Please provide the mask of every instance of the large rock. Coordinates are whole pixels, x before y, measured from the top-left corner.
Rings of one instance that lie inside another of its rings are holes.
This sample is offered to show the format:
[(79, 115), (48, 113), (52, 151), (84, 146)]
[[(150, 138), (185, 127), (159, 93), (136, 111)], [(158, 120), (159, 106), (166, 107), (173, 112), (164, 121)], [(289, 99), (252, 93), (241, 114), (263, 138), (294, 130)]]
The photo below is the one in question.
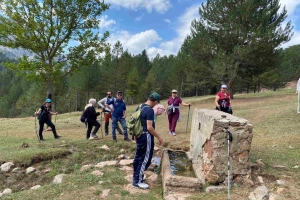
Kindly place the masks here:
[[(248, 121), (220, 111), (203, 109), (195, 109), (193, 113), (192, 126), (190, 138), (190, 150), (189, 154), (194, 164), (200, 164), (203, 171), (206, 181), (214, 184), (224, 182), (227, 176), (227, 170), (228, 156), (230, 156), (231, 174), (233, 176), (250, 174), (251, 170), (249, 160), (249, 154), (253, 135), (252, 131), (253, 127)], [(233, 140), (230, 143), (230, 153), (228, 154), (227, 130), (231, 132)]]
[(1, 165), (1, 170), (2, 172), (6, 172), (10, 171), (13, 166), (14, 168), (14, 163), (12, 162), (8, 162)]
[(94, 165), (90, 164), (86, 165), (83, 165), (80, 170), (81, 171), (85, 171), (90, 169), (94, 167)]
[(99, 163), (98, 163), (93, 167), (98, 168), (102, 168), (106, 166), (116, 166), (118, 162), (119, 161), (104, 161)]
[(253, 191), (255, 192), (251, 192), (249, 196), (249, 200), (269, 200), (269, 192), (266, 186), (261, 186), (257, 188)]
[(66, 176), (66, 174), (58, 174), (60, 175), (56, 175), (53, 181), (54, 184), (60, 184), (62, 181), (64, 176)]
[(36, 169), (33, 167), (28, 167), (26, 170), (26, 174), (28, 174), (34, 172)]
[(6, 188), (2, 193), (4, 196), (4, 194), (8, 194), (12, 193), (12, 190), (10, 188)]
[(39, 185), (37, 185), (32, 187), (29, 189), (35, 190), (41, 188), (41, 186)]
[(122, 159), (124, 160), (120, 160), (119, 165), (123, 166), (128, 165), (132, 165), (134, 160), (135, 159)]

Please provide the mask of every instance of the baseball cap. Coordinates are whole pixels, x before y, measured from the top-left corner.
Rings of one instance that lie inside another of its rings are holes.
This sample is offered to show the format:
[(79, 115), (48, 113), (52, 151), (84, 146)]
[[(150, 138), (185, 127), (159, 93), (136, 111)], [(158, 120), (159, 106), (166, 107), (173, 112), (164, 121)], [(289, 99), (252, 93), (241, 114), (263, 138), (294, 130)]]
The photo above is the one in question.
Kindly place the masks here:
[(46, 99), (46, 103), (51, 103), (51, 99)]
[(221, 88), (227, 88), (227, 85), (223, 85), (225, 84), (221, 85)]
[(122, 95), (122, 91), (117, 91), (117, 94), (121, 93)]
[(157, 101), (159, 104), (160, 100), (160, 96), (157, 92), (153, 92), (150, 96), (151, 99), (152, 97), (152, 99)]
[(172, 92), (172, 93), (175, 92), (177, 93), (177, 90), (173, 89)]

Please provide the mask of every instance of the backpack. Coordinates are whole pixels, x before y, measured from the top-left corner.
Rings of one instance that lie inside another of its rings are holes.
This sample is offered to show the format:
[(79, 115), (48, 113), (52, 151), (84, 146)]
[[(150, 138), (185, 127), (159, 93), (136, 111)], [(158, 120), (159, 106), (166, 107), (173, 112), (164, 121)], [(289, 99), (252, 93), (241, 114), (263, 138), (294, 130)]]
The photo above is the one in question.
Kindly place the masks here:
[(142, 110), (146, 107), (150, 107), (149, 106), (145, 106), (141, 109), (142, 104), (141, 104), (136, 112), (132, 114), (126, 124), (127, 127), (130, 135), (135, 136), (137, 138), (138, 138), (142, 135), (143, 131), (142, 124), (140, 119)]
[(87, 109), (85, 109), (82, 113), (81, 118), (80, 116), (80, 120), (82, 123), (86, 123), (87, 117)]

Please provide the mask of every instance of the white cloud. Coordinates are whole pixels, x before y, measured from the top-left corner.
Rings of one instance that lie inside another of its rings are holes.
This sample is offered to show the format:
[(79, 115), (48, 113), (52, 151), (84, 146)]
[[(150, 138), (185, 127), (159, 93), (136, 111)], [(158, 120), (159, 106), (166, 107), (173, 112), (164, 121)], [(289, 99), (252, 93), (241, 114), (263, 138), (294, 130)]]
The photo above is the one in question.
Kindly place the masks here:
[(99, 27), (101, 29), (109, 27), (114, 24), (116, 24), (116, 21), (112, 19), (109, 19), (108, 21), (108, 16), (106, 15), (104, 15), (99, 18), (100, 22)]
[(170, 23), (172, 22), (168, 19), (164, 19), (165, 22)]
[(160, 56), (165, 56), (165, 55), (167, 56), (172, 54), (175, 55), (176, 53), (169, 50), (159, 48), (153, 47), (148, 48), (146, 49), (147, 53), (147, 54), (150, 59), (155, 57), (158, 54), (160, 54)]
[(192, 7), (187, 8), (184, 14), (183, 14), (178, 18), (176, 31), (178, 36), (172, 40), (164, 42), (161, 43), (160, 47), (163, 49), (165, 49), (176, 53), (177, 54), (184, 40), (191, 31), (190, 32), (190, 28), (192, 20), (197, 19), (200, 17), (198, 11), (201, 4), (198, 4), (194, 5), (190, 6)]
[(143, 17), (144, 16), (139, 16), (135, 18), (135, 21), (140, 21)]
[(169, 10), (169, 9), (172, 5), (170, 0), (125, 0), (127, 1), (121, 0), (106, 0), (105, 3), (109, 3), (116, 6), (123, 7), (127, 9), (134, 10), (142, 9), (146, 9), (149, 13), (153, 11), (151, 10), (154, 10), (159, 13), (164, 13)]
[(113, 46), (118, 40), (122, 43), (123, 47), (124, 50), (128, 49), (130, 53), (132, 53), (136, 55), (140, 53), (145, 49), (149, 48), (149, 47), (162, 39), (159, 36), (156, 31), (152, 30), (148, 30), (136, 34), (132, 34), (125, 30), (114, 33), (113, 32), (109, 38), (108, 37), (108, 42)]

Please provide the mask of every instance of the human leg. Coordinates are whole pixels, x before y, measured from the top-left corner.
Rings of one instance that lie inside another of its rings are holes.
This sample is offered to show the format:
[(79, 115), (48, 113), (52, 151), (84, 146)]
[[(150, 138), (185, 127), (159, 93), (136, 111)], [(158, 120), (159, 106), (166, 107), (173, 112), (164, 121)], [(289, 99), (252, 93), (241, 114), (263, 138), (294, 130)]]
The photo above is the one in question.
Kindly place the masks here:
[(116, 130), (116, 125), (118, 121), (118, 119), (117, 118), (112, 116), (112, 134), (113, 140), (117, 141), (116, 140), (116, 131), (115, 128)]
[(169, 132), (170, 130), (169, 134), (171, 134), (172, 122), (172, 114), (168, 114), (168, 118), (169, 128)]
[(97, 138), (96, 134), (98, 131), (101, 125), (98, 121), (94, 121), (93, 124), (94, 127), (95, 125), (94, 131), (92, 133), (92, 137), (96, 138), (95, 137)]
[(48, 120), (45, 122), (52, 130), (54, 137), (55, 138), (57, 139), (61, 137), (62, 136), (58, 136), (56, 130), (55, 125), (49, 120), (51, 119)]
[(126, 120), (124, 118), (120, 118), (119, 120), (121, 124), (124, 131), (123, 135), (124, 133), (124, 140), (129, 140), (128, 137), (127, 129)]
[(43, 120), (39, 120), (39, 136), (40, 140), (44, 140), (43, 137), (42, 133), (43, 131), (44, 125), (44, 121)]
[(173, 113), (172, 116), (171, 127), (171, 131), (174, 136), (173, 132), (174, 134), (175, 132), (175, 131), (177, 123), (179, 117), (179, 113)]
[(105, 124), (105, 134), (107, 137), (108, 133), (109, 121), (109, 118), (111, 118), (111, 113), (105, 113), (104, 116), (105, 120), (104, 118)]
[(141, 183), (143, 183), (143, 179), (145, 170), (149, 167), (153, 155), (154, 143), (154, 138), (151, 139), (151, 135), (149, 133), (143, 134), (138, 138), (137, 137), (136, 146), (136, 153), (133, 164), (134, 169), (133, 178), (133, 186), (136, 187), (142, 187), (144, 189), (148, 188), (146, 184), (138, 185)]
[(93, 125), (93, 123), (89, 122), (88, 121), (87, 126), (88, 126), (86, 135), (86, 139), (89, 139), (90, 137), (91, 132)]

